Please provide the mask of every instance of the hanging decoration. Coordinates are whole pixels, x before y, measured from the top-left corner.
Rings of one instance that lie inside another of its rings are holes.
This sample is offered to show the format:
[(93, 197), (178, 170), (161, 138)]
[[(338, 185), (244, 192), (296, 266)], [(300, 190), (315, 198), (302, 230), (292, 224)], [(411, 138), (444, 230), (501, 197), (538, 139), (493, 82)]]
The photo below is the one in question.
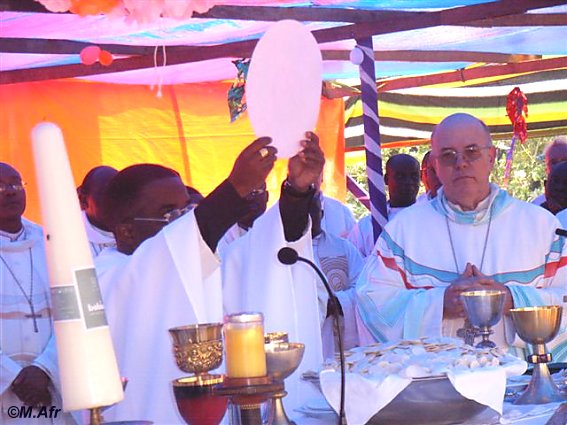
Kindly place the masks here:
[(80, 59), (82, 64), (87, 65), (92, 65), (98, 61), (101, 65), (106, 66), (110, 66), (113, 61), (113, 57), (111, 53), (105, 50), (100, 49), (100, 47), (95, 45), (84, 47), (80, 53)]
[(179, 19), (189, 19), (194, 13), (205, 13), (214, 6), (227, 3), (227, 0), (34, 0), (40, 3), (48, 10), (52, 12), (71, 12), (83, 16), (106, 14), (117, 16), (123, 16), (127, 21), (135, 22), (141, 24), (153, 22), (161, 17)]
[(504, 176), (503, 187), (507, 189), (511, 173), (514, 152), (516, 141), (519, 139), (522, 145), (527, 138), (527, 124), (525, 119), (528, 115), (528, 103), (526, 95), (516, 86), (507, 96), (506, 109), (507, 114), (513, 126), (513, 135), (509, 151), (507, 155)]
[(231, 122), (232, 123), (248, 108), (244, 99), (245, 93), (245, 87), (247, 75), (250, 63), (250, 59), (240, 59), (231, 62), (237, 67), (237, 76), (228, 92), (228, 104), (230, 112)]

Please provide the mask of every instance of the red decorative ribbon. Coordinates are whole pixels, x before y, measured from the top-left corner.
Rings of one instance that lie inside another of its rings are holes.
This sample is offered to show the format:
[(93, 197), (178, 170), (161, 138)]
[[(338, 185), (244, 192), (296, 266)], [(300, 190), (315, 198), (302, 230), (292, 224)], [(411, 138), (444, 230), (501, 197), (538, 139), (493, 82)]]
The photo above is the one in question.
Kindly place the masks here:
[(513, 126), (514, 136), (520, 139), (521, 143), (523, 144), (527, 138), (527, 124), (525, 119), (528, 115), (528, 102), (526, 97), (519, 87), (516, 87), (508, 94), (507, 99), (506, 108), (507, 114)]

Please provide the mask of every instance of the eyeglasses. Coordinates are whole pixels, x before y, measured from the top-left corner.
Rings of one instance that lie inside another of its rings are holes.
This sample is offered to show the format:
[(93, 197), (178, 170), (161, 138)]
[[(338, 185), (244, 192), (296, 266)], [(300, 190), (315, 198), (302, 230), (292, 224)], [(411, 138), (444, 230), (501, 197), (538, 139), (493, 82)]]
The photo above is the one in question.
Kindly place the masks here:
[(493, 146), (483, 146), (472, 145), (465, 147), (463, 151), (459, 152), (454, 149), (446, 149), (436, 156), (442, 166), (453, 166), (457, 163), (459, 155), (462, 155), (462, 159), (470, 163), (477, 160), (481, 157), (483, 149), (489, 149)]
[(167, 212), (160, 218), (153, 218), (137, 217), (133, 218), (134, 221), (138, 221), (157, 222), (161, 223), (168, 224), (174, 221), (187, 213), (193, 209), (198, 205), (190, 202), (186, 207), (179, 209), (174, 209)]
[(23, 182), (17, 183), (0, 183), (0, 193), (3, 193), (8, 191), (11, 190), (19, 192), (19, 191), (23, 191), (25, 186), (26, 186), (26, 183), (22, 181)]

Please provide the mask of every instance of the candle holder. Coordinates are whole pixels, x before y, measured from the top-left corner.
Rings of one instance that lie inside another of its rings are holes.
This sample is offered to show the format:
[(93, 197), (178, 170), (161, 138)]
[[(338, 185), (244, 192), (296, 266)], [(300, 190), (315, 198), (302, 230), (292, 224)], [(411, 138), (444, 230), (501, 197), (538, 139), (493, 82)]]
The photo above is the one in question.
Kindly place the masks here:
[(467, 317), (471, 325), (479, 329), (474, 333), (482, 336), (482, 341), (475, 346), (478, 348), (493, 348), (497, 346), (494, 342), (489, 340), (489, 336), (494, 332), (490, 329), (500, 321), (502, 315), (503, 306), (505, 299), (505, 292), (497, 290), (480, 290), (478, 291), (466, 291), (461, 294)]
[(227, 409), (227, 398), (215, 392), (215, 387), (223, 383), (223, 376), (209, 373), (210, 371), (219, 367), (222, 362), (223, 347), (222, 336), (223, 323), (209, 323), (184, 326), (168, 329), (172, 340), (173, 350), (178, 367), (185, 372), (193, 373), (193, 376), (177, 379), (172, 382), (175, 398), (179, 412), (188, 425), (217, 425), (222, 419)]
[(529, 355), (527, 360), (534, 365), (531, 379), (527, 388), (513, 404), (543, 404), (567, 400), (567, 394), (561, 392), (552, 380), (547, 364), (552, 360), (551, 354), (547, 352), (545, 344), (554, 339), (560, 329), (562, 306), (543, 306), (541, 307), (530, 307), (511, 309), (510, 311), (516, 331), (522, 340), (533, 346), (533, 354)]
[(266, 358), (268, 374), (277, 382), (282, 383), (282, 390), (273, 394), (272, 399), (272, 406), (269, 418), (268, 423), (275, 425), (295, 425), (295, 423), (289, 419), (284, 409), (282, 400), (286, 395), (284, 380), (294, 372), (302, 361), (305, 346), (301, 343), (274, 342), (266, 345)]

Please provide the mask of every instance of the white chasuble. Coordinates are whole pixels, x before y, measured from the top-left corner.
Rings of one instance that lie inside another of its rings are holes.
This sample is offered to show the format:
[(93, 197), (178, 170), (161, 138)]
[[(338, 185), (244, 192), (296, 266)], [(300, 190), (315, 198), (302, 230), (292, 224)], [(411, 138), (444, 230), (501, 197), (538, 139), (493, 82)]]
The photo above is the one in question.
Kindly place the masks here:
[(113, 249), (106, 249), (96, 258), (96, 267), (104, 303), (121, 374), (129, 380), (124, 400), (103, 413), (106, 421), (131, 420), (150, 420), (157, 424), (184, 423), (178, 412), (170, 381), (185, 375), (176, 365), (168, 329), (173, 327), (191, 324), (222, 321), (222, 299), (220, 273), (216, 273), (219, 262), (202, 238), (193, 211), (168, 225), (153, 237), (143, 242), (132, 255), (125, 255)]
[[(442, 189), (437, 197), (430, 202), (414, 205), (399, 213), (395, 220), (388, 223), (379, 238), (374, 252), (368, 259), (357, 283), (358, 311), (364, 323), (376, 340), (413, 339), (424, 336), (437, 337), (442, 335), (455, 336), (458, 329), (464, 326), (463, 319), (443, 320), (443, 305), (444, 291), (464, 270), (468, 261), (477, 266), (483, 274), (506, 286), (511, 292), (515, 307), (546, 305), (561, 305), (567, 286), (567, 240), (554, 234), (559, 221), (545, 209), (517, 200), (493, 184), (491, 194), (486, 201), (486, 207), (481, 213), (452, 211), (443, 205), (446, 203)], [(491, 339), (502, 347), (513, 346), (524, 347), (522, 341), (517, 337), (510, 317), (506, 316), (494, 328), (495, 334)], [(556, 348), (554, 362), (567, 357), (567, 343)], [(567, 326), (565, 311), (562, 328)], [(553, 349), (553, 343), (547, 345)]]
[(288, 333), (290, 342), (300, 342), (305, 344), (305, 352), (302, 362), (295, 373), (286, 380), (286, 390), (290, 393), (284, 400), (287, 409), (291, 409), (303, 403), (305, 395), (311, 390), (310, 384), (299, 381), (300, 374), (309, 369), (318, 370), (322, 362), (321, 324), (319, 303), (326, 305), (326, 299), (319, 301), (317, 288), (316, 273), (306, 264), (284, 265), (279, 262), (277, 254), (280, 249), (287, 246), (294, 248), (301, 256), (313, 260), (312, 244), (309, 225), (300, 240), (291, 243), (286, 242), (278, 203), (256, 220), (251, 230), (229, 246), (222, 262), (223, 282), (223, 293), (225, 309), (228, 314), (246, 311), (263, 312), (266, 332), (284, 331)]

